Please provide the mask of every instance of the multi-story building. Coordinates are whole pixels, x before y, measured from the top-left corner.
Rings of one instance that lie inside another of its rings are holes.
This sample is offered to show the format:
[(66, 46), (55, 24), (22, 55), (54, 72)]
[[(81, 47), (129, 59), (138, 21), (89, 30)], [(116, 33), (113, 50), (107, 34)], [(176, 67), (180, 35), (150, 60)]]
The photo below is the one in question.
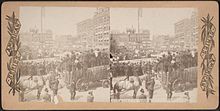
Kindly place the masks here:
[(36, 30), (38, 29), (32, 29), (28, 32), (22, 33), (20, 34), (21, 42), (21, 48), (28, 47), (31, 51), (32, 55), (37, 57), (38, 56), (39, 56), (44, 53), (48, 53), (49, 54), (53, 51), (54, 45), (53, 34), (51, 30), (46, 30), (45, 32), (41, 32), (41, 33)]
[(24, 45), (28, 46), (32, 46), (32, 33), (28, 32), (23, 32), (25, 33), (20, 33), (20, 41), (22, 41), (21, 43), (22, 47)]
[(127, 29), (127, 33), (117, 33), (111, 34), (111, 38), (117, 42), (115, 43), (119, 46), (124, 46), (130, 49), (131, 50), (145, 50), (149, 49), (150, 45), (150, 32), (147, 30), (144, 31), (139, 33), (135, 33), (135, 30), (133, 29)]
[(194, 12), (193, 13), (190, 19), (191, 19), (191, 24), (193, 29), (192, 30), (192, 36), (191, 41), (195, 41), (190, 43), (193, 43), (191, 45), (193, 49), (197, 49), (198, 40), (199, 36), (198, 29), (199, 31), (198, 23), (197, 19), (198, 21), (198, 14), (196, 11)]
[(48, 49), (48, 50), (52, 49), (54, 45), (53, 34), (51, 30), (47, 30), (47, 31), (42, 33), (34, 32), (33, 33), (34, 28), (32, 31), (23, 33), (20, 34), (20, 37), (23, 45), (27, 45), (31, 47), (32, 48), (37, 48), (35, 49), (39, 48)]
[(197, 17), (197, 13), (195, 12), (194, 11), (191, 17), (192, 18), (186, 18), (176, 23), (175, 24), (175, 38), (178, 39), (177, 45), (178, 49), (183, 50), (185, 50), (190, 49), (188, 50), (196, 49), (196, 44), (198, 40), (198, 32)]
[(178, 38), (178, 44), (177, 42), (178, 46), (178, 49), (180, 49), (184, 50), (189, 48), (189, 43), (186, 42), (189, 40), (189, 39), (191, 35), (190, 19), (186, 18), (176, 23), (175, 24), (175, 36), (177, 40)]
[(73, 48), (75, 44), (73, 44), (77, 41), (77, 37), (75, 37), (71, 35), (56, 35), (54, 39), (55, 43), (55, 45), (54, 45), (56, 50), (59, 52), (66, 51), (71, 51)]
[(97, 8), (97, 9), (93, 17), (94, 18), (91, 18), (84, 20), (77, 24), (77, 35), (80, 39), (81, 44), (84, 48), (86, 50), (94, 49), (96, 50), (105, 51), (109, 51), (110, 41), (110, 8)]
[(97, 8), (97, 12), (96, 10), (94, 17), (93, 15), (94, 27), (94, 39), (95, 49), (97, 49), (103, 51), (109, 51), (110, 41), (110, 8)]
[(150, 47), (150, 42), (151, 44), (150, 37), (150, 31), (148, 30), (143, 30), (142, 32), (138, 33), (130, 33), (129, 36), (129, 41), (132, 42), (138, 43), (137, 46), (138, 44), (137, 48), (140, 49), (149, 49)]
[(84, 47), (82, 48), (87, 50), (89, 49), (93, 49), (94, 47), (94, 28), (93, 19), (87, 19), (77, 24), (77, 35), (80, 39), (81, 45)]
[(129, 42), (129, 38), (128, 34), (124, 33), (119, 33), (115, 34), (111, 34), (112, 39), (115, 40), (118, 46), (125, 46), (127, 42), (128, 43)]
[(34, 32), (32, 41), (35, 41), (36, 45), (35, 43), (35, 46), (43, 50), (48, 50), (49, 52), (52, 48), (53, 49), (54, 44), (53, 35), (53, 34), (51, 30), (46, 30), (45, 32), (39, 33), (35, 33)]
[(173, 38), (168, 35), (155, 35), (153, 36), (152, 45), (151, 43), (152, 49), (159, 51), (170, 50), (172, 49), (170, 48), (174, 47), (173, 44), (174, 44), (173, 39)]

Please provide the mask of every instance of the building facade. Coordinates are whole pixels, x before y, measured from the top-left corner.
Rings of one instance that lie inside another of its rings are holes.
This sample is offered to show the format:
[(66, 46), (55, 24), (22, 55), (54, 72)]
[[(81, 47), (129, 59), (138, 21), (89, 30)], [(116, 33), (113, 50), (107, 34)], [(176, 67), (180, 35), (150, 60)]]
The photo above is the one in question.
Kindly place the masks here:
[(76, 42), (77, 41), (81, 41), (76, 39), (78, 38), (71, 35), (56, 35), (54, 38), (56, 52), (57, 52), (72, 51)]
[(130, 49), (131, 50), (148, 50), (150, 47), (151, 40), (150, 39), (150, 34), (149, 30), (145, 30), (145, 31), (139, 33), (135, 33), (135, 31), (130, 29), (127, 29), (127, 33), (115, 33), (111, 34), (111, 38), (116, 41), (117, 46), (124, 46)]
[(171, 50), (173, 49), (175, 45), (174, 46), (175, 40), (174, 42), (174, 37), (172, 37), (169, 35), (154, 35), (153, 38), (151, 46), (153, 47), (151, 48), (158, 51), (162, 51)]
[(176, 24), (175, 22), (175, 35), (176, 39), (178, 39), (177, 45), (176, 43), (178, 49), (181, 50), (193, 50), (197, 49), (197, 45), (196, 45), (198, 42), (198, 30), (197, 17), (197, 15), (198, 17), (197, 12), (193, 12), (192, 16), (190, 18), (186, 18), (177, 22)]
[(110, 44), (110, 8), (105, 8), (101, 7), (103, 8), (97, 8), (95, 13), (93, 17), (88, 19), (84, 20), (77, 24), (77, 35), (80, 39), (81, 44), (84, 48), (85, 50), (89, 50), (94, 49), (92, 50), (107, 51), (108, 53), (110, 46), (109, 48)]
[(96, 10), (94, 17), (93, 15), (94, 27), (94, 39), (95, 49), (102, 51), (109, 51), (110, 41), (110, 8), (97, 8), (97, 12)]
[(21, 43), (21, 48), (26, 48), (28, 47), (31, 51), (32, 55), (36, 57), (33, 57), (33, 58), (42, 56), (44, 53), (44, 55), (48, 55), (49, 57), (49, 54), (53, 52), (54, 47), (54, 43), (53, 34), (51, 30), (47, 30), (44, 32), (38, 32), (38, 30), (36, 29), (32, 29), (28, 32), (20, 33)]
[(80, 39), (80, 42), (83, 47), (83, 49), (87, 50), (95, 48), (94, 47), (94, 26), (93, 21), (94, 23), (93, 19), (87, 19), (77, 24), (77, 35)]

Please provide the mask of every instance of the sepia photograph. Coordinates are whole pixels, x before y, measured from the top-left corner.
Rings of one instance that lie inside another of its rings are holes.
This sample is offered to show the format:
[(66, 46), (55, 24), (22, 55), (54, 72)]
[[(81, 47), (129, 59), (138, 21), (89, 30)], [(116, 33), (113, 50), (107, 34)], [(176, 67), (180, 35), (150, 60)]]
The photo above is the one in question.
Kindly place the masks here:
[(189, 110), (194, 109), (203, 110), (218, 109), (219, 103), (219, 36), (219, 24), (218, 3), (214, 1), (110, 1), (112, 2), (104, 1), (39, 1), (35, 2), (31, 1), (22, 2), (10, 1), (2, 2), (1, 27), (1, 104), (2, 110), (98, 110), (102, 109), (107, 110), (124, 109), (163, 110)]
[(110, 81), (111, 97), (111, 102), (133, 102), (156, 103), (160, 102), (191, 103), (197, 102), (197, 84), (198, 50), (198, 45), (197, 45), (199, 37), (198, 30), (198, 13), (196, 8), (174, 8), (111, 8), (110, 12), (111, 20), (110, 24), (111, 28), (110, 39), (110, 52), (112, 56), (110, 66), (110, 70), (111, 77)]
[(25, 7), (20, 7), (19, 15), (21, 24), (20, 38), (21, 44), (20, 51), (21, 55), (20, 68), (20, 84), (19, 101), (23, 102), (38, 101), (55, 103), (59, 103), (60, 101), (67, 102), (109, 102), (110, 98), (109, 64), (110, 60), (109, 58), (110, 40), (110, 9), (106, 7), (33, 7), (23, 6)]

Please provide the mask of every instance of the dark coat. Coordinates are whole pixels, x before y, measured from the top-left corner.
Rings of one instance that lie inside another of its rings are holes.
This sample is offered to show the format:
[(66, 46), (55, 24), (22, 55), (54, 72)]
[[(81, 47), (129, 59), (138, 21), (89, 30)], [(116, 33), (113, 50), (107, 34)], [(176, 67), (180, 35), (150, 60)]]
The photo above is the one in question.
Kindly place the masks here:
[(138, 73), (137, 71), (138, 75), (139, 76), (143, 75), (143, 71), (141, 66), (136, 67), (138, 68)]
[(133, 76), (133, 70), (132, 66), (129, 65), (128, 68), (128, 76)]
[(146, 85), (146, 89), (150, 90), (154, 90), (155, 81), (156, 80), (152, 79), (147, 78), (146, 81), (145, 85), (146, 83), (145, 87)]
[(76, 85), (73, 81), (70, 86), (70, 90), (71, 92), (75, 92), (76, 90)]

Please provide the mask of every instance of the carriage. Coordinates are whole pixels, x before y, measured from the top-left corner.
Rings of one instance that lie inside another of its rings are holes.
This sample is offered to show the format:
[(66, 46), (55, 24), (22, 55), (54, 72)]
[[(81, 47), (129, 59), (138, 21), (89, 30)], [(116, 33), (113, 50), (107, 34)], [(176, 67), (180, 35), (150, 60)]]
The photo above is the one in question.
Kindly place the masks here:
[(173, 71), (168, 74), (163, 73), (162, 75), (162, 79), (163, 87), (166, 88), (168, 83), (171, 82), (173, 87), (172, 87), (175, 92), (181, 92), (186, 90), (190, 90), (197, 87), (197, 67), (191, 67), (189, 68), (181, 69)]
[(73, 81), (76, 81), (76, 89), (79, 91), (85, 91), (97, 88), (98, 87), (108, 88), (110, 83), (108, 79), (108, 66), (106, 65), (102, 65), (104, 66), (97, 66), (85, 69), (83, 69), (74, 74), (73, 75)]
[(191, 68), (186, 68), (181, 72), (178, 74), (177, 72), (178, 76), (174, 81), (173, 84), (173, 87), (176, 92), (181, 91), (190, 90), (196, 87), (197, 87), (197, 67), (189, 67)]

